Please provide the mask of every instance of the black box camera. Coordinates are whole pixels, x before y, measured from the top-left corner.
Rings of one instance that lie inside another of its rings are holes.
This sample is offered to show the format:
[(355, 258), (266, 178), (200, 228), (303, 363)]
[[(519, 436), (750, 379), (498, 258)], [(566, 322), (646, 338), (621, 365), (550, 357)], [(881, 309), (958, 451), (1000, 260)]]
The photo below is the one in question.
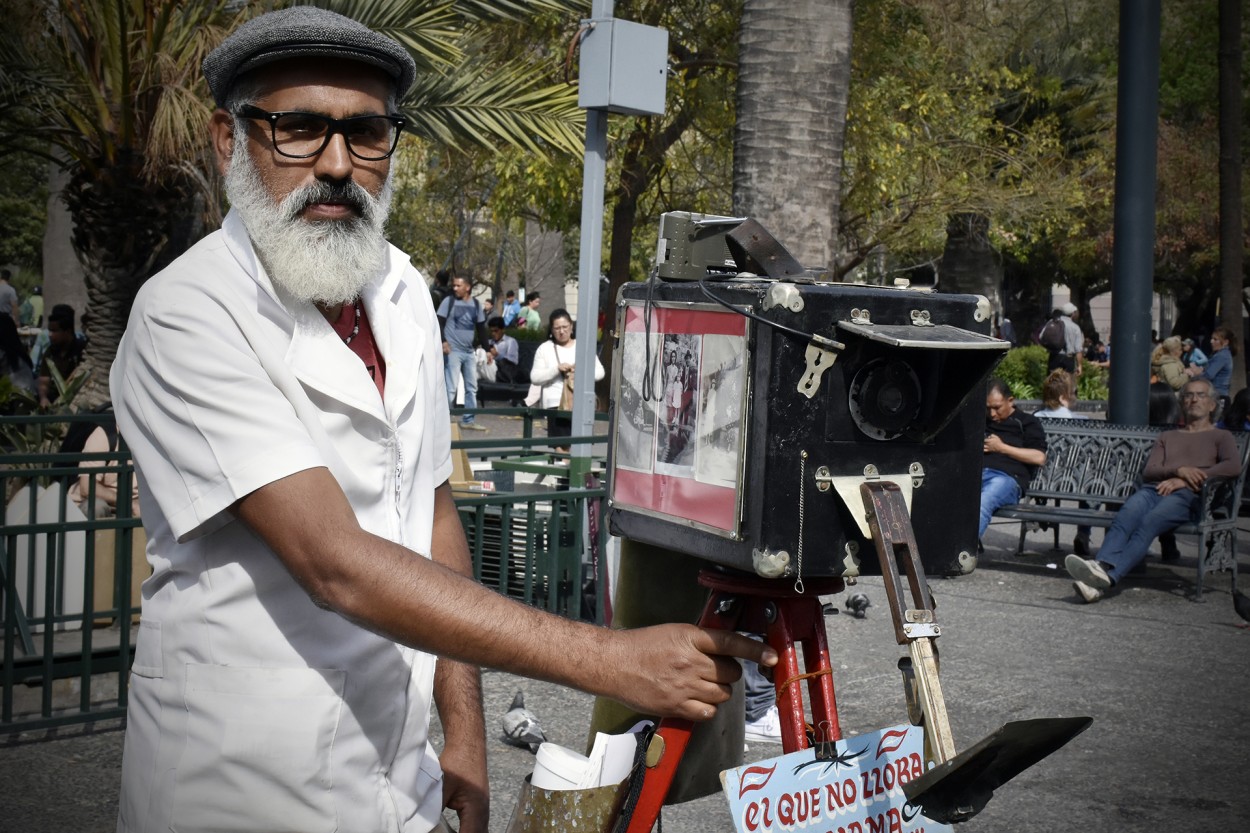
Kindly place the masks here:
[[(892, 480), (904, 491), (926, 573), (965, 573), (975, 565), (984, 415), (984, 380), (1009, 345), (989, 336), (989, 305), (985, 297), (813, 281), (780, 250), (743, 248), (733, 237), (740, 220), (675, 213), (662, 225), (660, 267), (676, 280), (629, 284), (619, 293), (613, 375), (614, 392), (609, 523), (613, 534), (686, 552), (712, 562), (767, 577), (851, 576), (877, 570), (859, 485), (870, 480)], [(674, 251), (686, 253), (678, 270), (664, 255)], [(766, 270), (794, 275), (779, 281), (759, 274)], [(701, 265), (688, 259), (691, 250), (714, 262)], [(742, 273), (744, 263), (759, 272)]]

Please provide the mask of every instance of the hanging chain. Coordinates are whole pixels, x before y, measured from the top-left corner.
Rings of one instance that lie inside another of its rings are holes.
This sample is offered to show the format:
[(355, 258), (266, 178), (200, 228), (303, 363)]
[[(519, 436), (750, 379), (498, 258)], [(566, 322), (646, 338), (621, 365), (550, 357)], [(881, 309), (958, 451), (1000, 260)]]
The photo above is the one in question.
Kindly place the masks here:
[(808, 454), (804, 449), (800, 456), (799, 525), (797, 549), (796, 566), (797, 573), (794, 588), (796, 593), (804, 594), (804, 584), (802, 578), (803, 552), (805, 520), (805, 466)]

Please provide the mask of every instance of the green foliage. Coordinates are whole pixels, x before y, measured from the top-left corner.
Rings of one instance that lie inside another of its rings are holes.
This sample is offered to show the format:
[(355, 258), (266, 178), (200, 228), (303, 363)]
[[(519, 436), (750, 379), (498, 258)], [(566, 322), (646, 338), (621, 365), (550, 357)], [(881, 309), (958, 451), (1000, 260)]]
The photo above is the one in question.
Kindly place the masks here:
[(1016, 399), (1040, 399), (1043, 382), (1047, 374), (1048, 352), (1038, 344), (1029, 346), (1013, 348), (1007, 352), (995, 371), (995, 375), (1007, 383)]
[[(1044, 382), (1047, 376), (1048, 352), (1039, 344), (1009, 349), (993, 374), (1005, 381), (1016, 399), (1040, 399)], [(1106, 400), (1110, 397), (1107, 385), (1107, 370), (1082, 359), (1082, 372), (1077, 381), (1077, 398), (1081, 400)]]
[(25, 154), (14, 154), (6, 158), (8, 175), (0, 181), (0, 265), (18, 265), (38, 272), (42, 264), (42, 241), (46, 218), (48, 172), (46, 163), (36, 157)]
[(1108, 375), (1108, 368), (1103, 368), (1082, 359), (1082, 372), (1077, 381), (1077, 399), (1095, 401), (1099, 400), (1104, 401), (1109, 400)]
[(513, 336), (517, 341), (536, 342), (547, 341), (549, 334), (547, 327), (537, 328), (520, 328), (514, 327), (506, 330), (507, 334)]
[(990, 241), (998, 251), (1025, 257), (1033, 241), (1088, 240), (1087, 205), (1107, 205), (1106, 190), (1110, 185), (1110, 115), (1115, 102), (1068, 29), (1053, 20), (1053, 9), (1011, 2), (991, 10), (978, 4), (895, 0), (862, 0), (857, 4), (851, 94), (848, 115), (841, 229), (843, 272), (884, 251), (887, 270), (938, 259), (942, 253), (948, 216), (969, 213), (991, 219)]

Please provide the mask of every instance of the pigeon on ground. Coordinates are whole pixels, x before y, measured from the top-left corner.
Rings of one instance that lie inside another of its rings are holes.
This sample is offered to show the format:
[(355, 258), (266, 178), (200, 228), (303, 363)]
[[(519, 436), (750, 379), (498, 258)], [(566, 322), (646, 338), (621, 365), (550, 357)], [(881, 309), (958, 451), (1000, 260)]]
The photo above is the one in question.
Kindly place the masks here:
[[(1233, 593), (1234, 609), (1239, 616), (1248, 623), (1250, 623), (1250, 598), (1234, 588)], [(1250, 624), (1237, 626), (1243, 628), (1250, 627)]]
[(528, 749), (532, 752), (536, 752), (540, 744), (547, 740), (544, 732), (535, 715), (525, 707), (523, 693), (518, 689), (510, 707), (502, 719), (503, 740), (508, 744)]
[(845, 603), (845, 607), (849, 611), (857, 618), (865, 618), (867, 609), (871, 604), (869, 598), (863, 593), (855, 593), (848, 598)]

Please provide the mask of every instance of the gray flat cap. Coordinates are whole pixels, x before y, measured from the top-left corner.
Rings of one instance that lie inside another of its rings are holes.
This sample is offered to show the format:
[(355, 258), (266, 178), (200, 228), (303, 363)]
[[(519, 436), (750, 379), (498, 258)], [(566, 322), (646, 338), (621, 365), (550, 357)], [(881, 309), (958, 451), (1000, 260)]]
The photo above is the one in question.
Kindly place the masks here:
[(413, 81), (416, 69), (414, 60), (399, 43), (366, 27), (354, 20), (327, 10), (310, 6), (298, 6), (264, 14), (241, 25), (203, 60), (202, 70), (217, 104), (223, 104), (239, 75), (266, 64), (294, 57), (330, 57), (359, 61), (383, 69), (396, 81), (396, 95), (402, 97)]

